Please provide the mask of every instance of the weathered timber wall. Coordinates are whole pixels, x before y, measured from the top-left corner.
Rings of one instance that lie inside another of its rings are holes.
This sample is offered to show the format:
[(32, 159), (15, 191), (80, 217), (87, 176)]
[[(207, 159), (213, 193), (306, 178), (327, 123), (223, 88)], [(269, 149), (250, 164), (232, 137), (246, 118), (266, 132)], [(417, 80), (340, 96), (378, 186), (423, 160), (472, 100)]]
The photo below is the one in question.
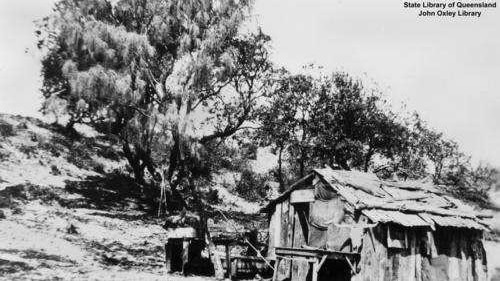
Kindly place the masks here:
[[(289, 199), (288, 199), (281, 203), (281, 227), (280, 242), (278, 246), (285, 247), (290, 247), (293, 242), (293, 217), (294, 213), (293, 209), (293, 205), (290, 204)], [(277, 268), (278, 272), (277, 279), (278, 281), (286, 279), (290, 277), (291, 271), (291, 264), (290, 260), (282, 260), (279, 264)]]
[[(353, 281), (436, 281), (440, 280), (467, 281), (487, 281), (485, 252), (482, 244), (480, 232), (471, 230), (456, 228), (445, 228), (439, 227), (434, 232), (427, 228), (406, 228), (394, 225), (381, 224), (374, 228), (366, 229), (362, 237), (361, 257), (357, 267), (359, 271), (351, 277)], [(306, 206), (314, 206), (315, 202), (309, 203), (291, 204), (290, 200), (286, 200), (276, 206), (275, 210), (270, 219), (270, 239), (269, 256), (274, 258), (274, 246), (301, 248), (305, 244), (311, 245), (311, 232), (314, 228), (308, 224), (309, 211), (314, 212), (313, 208), (302, 208)], [(281, 262), (278, 267), (277, 280), (306, 281), (311, 268), (307, 262), (286, 260)], [(352, 229), (329, 226), (326, 238), (329, 248), (339, 250), (348, 237), (352, 237)], [(339, 211), (343, 205), (339, 202), (334, 202), (331, 208), (324, 208), (335, 214), (343, 214), (343, 219), (334, 219), (342, 225), (356, 224), (352, 212), (343, 204), (345, 214)], [(394, 237), (391, 230), (391, 243), (388, 245), (388, 229), (397, 230)], [(358, 221), (363, 225), (369, 222)], [(325, 221), (332, 219), (328, 215)], [(349, 247), (342, 250), (349, 251)], [(332, 199), (337, 200), (333, 195)]]
[[(293, 239), (292, 247), (296, 248), (300, 248), (304, 245), (307, 245), (308, 226), (307, 224), (308, 218), (309, 203), (303, 203), (301, 204), (295, 204), (294, 228)], [(310, 265), (307, 261), (292, 261), (290, 281), (305, 281), (309, 271)]]
[(486, 281), (487, 277), (485, 256), (479, 232), (455, 228), (445, 229), (438, 229), (434, 234), (437, 250), (434, 254), (429, 246), (426, 231), (422, 229), (406, 229), (407, 243), (406, 248), (386, 248), (387, 234), (386, 226), (380, 226), (373, 229), (371, 235), (369, 231), (365, 233), (359, 266), (360, 272), (351, 279), (355, 281), (409, 281)]
[(269, 221), (269, 241), (268, 253), (267, 255), (269, 259), (275, 259), (275, 250), (274, 252), (275, 247), (280, 245), (281, 241), (281, 208), (282, 210), (281, 204), (277, 204), (273, 212), (270, 216)]

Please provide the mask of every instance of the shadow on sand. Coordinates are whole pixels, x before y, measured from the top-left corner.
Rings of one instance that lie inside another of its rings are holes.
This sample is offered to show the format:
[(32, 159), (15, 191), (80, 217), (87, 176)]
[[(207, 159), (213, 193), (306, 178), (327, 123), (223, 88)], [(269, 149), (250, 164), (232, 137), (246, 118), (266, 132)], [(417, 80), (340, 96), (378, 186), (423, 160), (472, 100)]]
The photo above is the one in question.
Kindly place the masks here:
[(131, 178), (118, 173), (112, 173), (101, 176), (89, 176), (83, 180), (73, 181), (66, 181), (66, 185), (65, 189), (69, 192), (81, 195), (84, 198), (76, 199), (60, 199), (60, 204), (69, 208), (92, 208), (100, 210), (134, 210), (145, 212), (145, 215), (107, 214), (106, 216), (128, 220), (132, 220), (143, 219), (154, 213), (157, 200), (159, 193), (153, 189), (139, 185)]

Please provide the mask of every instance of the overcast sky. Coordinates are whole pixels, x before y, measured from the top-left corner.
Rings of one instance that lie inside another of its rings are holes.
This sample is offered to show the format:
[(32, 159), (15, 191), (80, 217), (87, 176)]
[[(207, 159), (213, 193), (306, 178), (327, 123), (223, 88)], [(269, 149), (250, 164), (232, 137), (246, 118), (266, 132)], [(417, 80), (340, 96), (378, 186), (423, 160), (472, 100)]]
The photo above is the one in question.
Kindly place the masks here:
[[(483, 159), (500, 167), (500, 53), (500, 13), (498, 9), (485, 11), (480, 18), (456, 19), (418, 18), (415, 10), (402, 9), (402, 1), (390, 0), (256, 0), (255, 12), (259, 23), (273, 39), (273, 58), (278, 63), (296, 71), (304, 64), (313, 62), (324, 66), (326, 70), (343, 70), (371, 81), (375, 81), (397, 107), (402, 101), (412, 110), (417, 110), (431, 125), (457, 140), (465, 151), (472, 154), (476, 162)], [(53, 0), (0, 0), (0, 112), (37, 116), (40, 100), (39, 54), (35, 47), (33, 21), (50, 13)]]

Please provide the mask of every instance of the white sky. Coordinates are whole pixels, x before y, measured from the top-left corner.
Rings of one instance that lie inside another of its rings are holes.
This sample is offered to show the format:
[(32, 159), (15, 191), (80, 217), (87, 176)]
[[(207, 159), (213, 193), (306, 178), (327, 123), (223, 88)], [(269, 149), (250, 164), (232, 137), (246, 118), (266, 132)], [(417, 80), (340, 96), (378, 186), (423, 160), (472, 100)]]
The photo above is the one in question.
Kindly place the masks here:
[[(273, 57), (276, 62), (294, 70), (307, 63), (313, 62), (325, 66), (325, 71), (340, 70), (377, 82), (396, 107), (404, 101), (410, 110), (417, 110), (430, 124), (458, 141), (466, 152), (471, 153), (476, 161), (483, 160), (500, 166), (500, 62), (500, 12), (498, 8), (484, 12), (480, 19), (459, 19), (418, 18), (415, 10), (402, 9), (402, 0), (256, 0), (255, 10), (258, 21), (273, 40)], [(33, 21), (50, 13), (53, 0), (0, 0), (0, 112), (39, 116), (40, 98), (39, 54), (35, 46)]]
[(397, 108), (404, 101), (410, 110), (417, 110), (430, 124), (458, 141), (464, 150), (473, 155), (476, 162), (484, 160), (496, 165), (500, 165), (500, 68), (500, 12), (498, 8), (483, 15), (478, 19), (457, 19), (417, 18), (415, 10), (402, 9), (402, 0), (256, 0), (257, 19), (264, 31), (272, 36), (275, 61), (295, 70), (304, 64), (312, 62), (325, 66), (325, 70), (341, 70), (376, 81)]

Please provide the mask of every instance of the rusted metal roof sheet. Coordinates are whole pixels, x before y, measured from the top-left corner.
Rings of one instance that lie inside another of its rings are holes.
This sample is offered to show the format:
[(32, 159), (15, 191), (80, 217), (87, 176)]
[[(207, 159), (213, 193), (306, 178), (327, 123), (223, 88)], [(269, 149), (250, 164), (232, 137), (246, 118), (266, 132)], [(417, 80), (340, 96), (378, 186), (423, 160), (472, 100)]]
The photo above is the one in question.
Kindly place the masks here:
[(392, 211), (371, 209), (372, 210), (363, 210), (362, 213), (375, 222), (387, 223), (392, 222), (400, 224), (407, 227), (428, 226), (430, 225), (417, 215), (413, 214), (408, 214), (396, 211)]
[(392, 222), (407, 226), (427, 226), (434, 225), (434, 220), (423, 220), (418, 214), (430, 213), (437, 216), (435, 225), (485, 229), (480, 223), (482, 219), (476, 216), (472, 208), (466, 205), (457, 199), (443, 194), (438, 187), (430, 184), (415, 181), (407, 182), (384, 181), (380, 180), (373, 174), (354, 171), (334, 170), (327, 168), (315, 170), (323, 179), (351, 204), (356, 208), (360, 210), (375, 222)]
[(343, 185), (348, 185), (365, 192), (374, 196), (383, 196), (387, 193), (380, 188), (381, 182), (375, 174), (367, 173), (356, 171), (337, 170), (333, 170), (329, 168), (321, 169), (314, 170), (329, 180)]
[(407, 180), (405, 181), (382, 181), (385, 186), (389, 186), (394, 187), (399, 189), (412, 190), (419, 190), (437, 193), (442, 193), (442, 191), (436, 186), (429, 182), (424, 181), (420, 180)]
[(481, 230), (485, 230), (487, 228), (474, 220), (467, 218), (448, 216), (441, 216), (429, 214), (426, 214), (426, 217), (432, 219), (435, 223), (437, 225), (445, 227), (446, 227), (469, 228)]

